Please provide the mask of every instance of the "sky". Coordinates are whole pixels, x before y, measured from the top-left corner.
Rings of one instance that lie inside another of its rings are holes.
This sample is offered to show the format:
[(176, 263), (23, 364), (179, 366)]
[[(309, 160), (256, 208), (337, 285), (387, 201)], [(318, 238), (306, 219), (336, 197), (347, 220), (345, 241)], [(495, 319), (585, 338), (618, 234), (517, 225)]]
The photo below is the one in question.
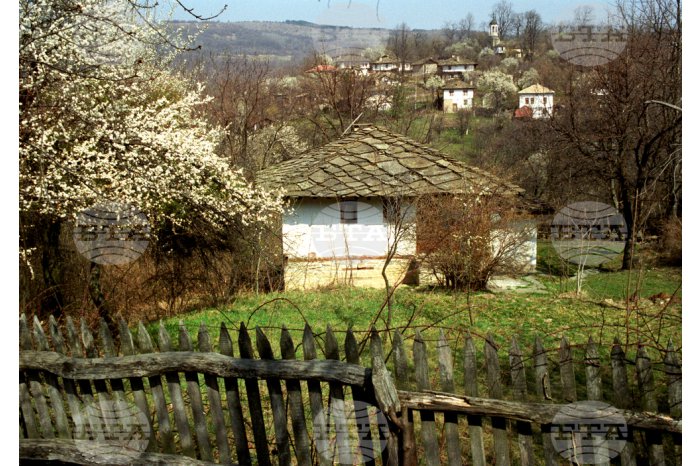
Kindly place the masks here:
[[(216, 19), (220, 21), (272, 21), (301, 20), (322, 24), (362, 27), (392, 28), (403, 22), (413, 29), (439, 29), (448, 21), (458, 21), (470, 12), (475, 16), (477, 29), (489, 22), (492, 7), (498, 0), (477, 1), (473, 0), (443, 0), (437, 1), (415, 0), (347, 0), (343, 1), (331, 0), (186, 0), (186, 6), (193, 7), (197, 14), (204, 16), (216, 14), (227, 4), (226, 10)], [(546, 23), (556, 23), (572, 19), (575, 8), (581, 5), (589, 5), (595, 8), (597, 19), (602, 19), (606, 16), (604, 12), (609, 5), (609, 1), (561, 0), (511, 0), (514, 11), (521, 12), (533, 9), (537, 11)], [(193, 19), (183, 11), (177, 11), (174, 19)]]

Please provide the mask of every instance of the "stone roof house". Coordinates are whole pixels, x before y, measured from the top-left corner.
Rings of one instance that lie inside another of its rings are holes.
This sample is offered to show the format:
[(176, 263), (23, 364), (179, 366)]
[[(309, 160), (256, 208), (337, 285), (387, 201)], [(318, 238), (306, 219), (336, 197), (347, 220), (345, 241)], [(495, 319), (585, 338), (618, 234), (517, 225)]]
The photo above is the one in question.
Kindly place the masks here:
[(528, 107), (531, 109), (531, 117), (536, 119), (549, 118), (552, 114), (554, 110), (554, 91), (539, 84), (534, 84), (518, 92), (519, 100), (519, 108)]
[(478, 168), (469, 166), (408, 138), (377, 127), (358, 125), (346, 136), (294, 159), (283, 162), (260, 172), (256, 183), (269, 189), (281, 189), (292, 206), (282, 217), (283, 252), (285, 257), (285, 288), (302, 289), (341, 284), (375, 287), (384, 287), (381, 272), (387, 256), (388, 245), (396, 240), (397, 250), (387, 272), (393, 280), (405, 276), (417, 253), (415, 234), (397, 238), (393, 237), (392, 214), (397, 208), (390, 200), (398, 200), (399, 211), (414, 224), (421, 221), (414, 204), (410, 201), (424, 195), (456, 194), (474, 191), (519, 196), (522, 189)]
[(462, 78), (463, 73), (473, 71), (476, 69), (477, 63), (466, 59), (463, 59), (457, 56), (453, 56), (448, 59), (440, 60), (438, 64), (439, 74), (446, 77), (455, 77)]

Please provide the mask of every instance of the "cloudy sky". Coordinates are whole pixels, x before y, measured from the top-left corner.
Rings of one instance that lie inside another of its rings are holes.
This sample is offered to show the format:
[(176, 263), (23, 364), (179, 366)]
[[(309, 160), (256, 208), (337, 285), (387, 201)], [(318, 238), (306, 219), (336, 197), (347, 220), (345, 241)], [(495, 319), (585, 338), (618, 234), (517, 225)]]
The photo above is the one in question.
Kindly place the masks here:
[[(438, 1), (416, 0), (372, 0), (365, 1), (353, 0), (338, 1), (334, 0), (186, 0), (185, 4), (194, 8), (198, 14), (209, 15), (217, 13), (224, 5), (228, 5), (227, 10), (216, 19), (223, 21), (269, 21), (302, 20), (316, 23), (347, 26), (392, 28), (405, 21), (411, 28), (428, 29), (439, 28), (447, 21), (457, 21), (469, 12), (475, 15), (477, 28), (490, 20), (491, 7), (497, 0), (478, 1), (474, 0), (442, 0)], [(551, 23), (572, 19), (575, 8), (581, 5), (589, 5), (595, 8), (597, 19), (604, 19), (608, 1), (555, 0), (511, 0), (516, 12), (534, 9), (538, 11), (546, 22)], [(175, 19), (188, 19), (187, 14), (181, 11), (176, 14)]]

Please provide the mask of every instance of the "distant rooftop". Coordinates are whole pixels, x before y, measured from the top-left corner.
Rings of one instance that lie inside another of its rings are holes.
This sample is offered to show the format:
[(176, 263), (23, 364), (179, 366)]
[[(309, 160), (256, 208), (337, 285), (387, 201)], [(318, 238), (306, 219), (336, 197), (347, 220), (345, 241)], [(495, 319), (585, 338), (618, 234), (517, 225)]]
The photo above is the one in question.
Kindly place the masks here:
[(518, 92), (518, 94), (553, 94), (556, 93), (552, 90), (539, 84), (534, 84)]

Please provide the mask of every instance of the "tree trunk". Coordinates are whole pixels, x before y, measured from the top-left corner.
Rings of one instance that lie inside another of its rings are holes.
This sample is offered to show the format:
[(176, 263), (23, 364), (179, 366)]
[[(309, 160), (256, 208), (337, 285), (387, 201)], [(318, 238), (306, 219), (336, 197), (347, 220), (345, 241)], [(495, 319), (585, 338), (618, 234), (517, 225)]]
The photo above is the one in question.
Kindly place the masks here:
[(58, 318), (60, 315), (64, 306), (64, 297), (62, 291), (62, 287), (64, 284), (63, 275), (63, 264), (60, 249), (60, 242), (61, 224), (60, 220), (51, 220), (47, 224), (44, 230), (44, 243), (42, 249), (42, 273), (44, 285), (40, 311), (42, 319), (51, 315)]
[(111, 305), (105, 296), (101, 284), (101, 278), (102, 266), (94, 262), (91, 262), (90, 267), (90, 274), (89, 291), (90, 297), (98, 312), (98, 314), (107, 324), (110, 330), (113, 334), (117, 334), (118, 328), (114, 317), (114, 313)]

